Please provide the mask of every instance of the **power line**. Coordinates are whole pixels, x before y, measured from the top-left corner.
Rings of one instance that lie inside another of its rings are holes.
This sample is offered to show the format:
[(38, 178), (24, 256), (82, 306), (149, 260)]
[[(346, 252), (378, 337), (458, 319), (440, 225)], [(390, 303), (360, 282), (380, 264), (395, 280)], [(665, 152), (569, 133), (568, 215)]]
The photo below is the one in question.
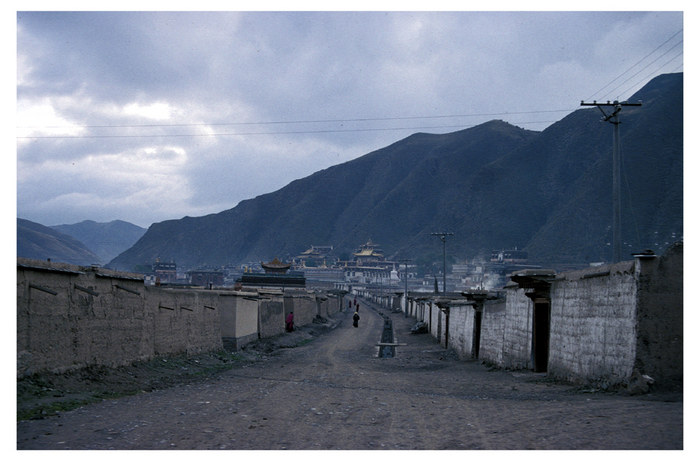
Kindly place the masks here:
[[(613, 136), (612, 174), (613, 223), (612, 227), (613, 233), (613, 252), (612, 259), (614, 263), (621, 262), (621, 244), (622, 240), (621, 221), (621, 207), (620, 186), (621, 164), (621, 149), (619, 129), (620, 122), (619, 115), (623, 107), (630, 106), (642, 106), (641, 102), (637, 103), (619, 102), (617, 101), (604, 103), (595, 101), (591, 103), (581, 101), (581, 106), (597, 106), (603, 115), (603, 120), (611, 123), (614, 127)], [(613, 109), (610, 113), (605, 112), (603, 107)]]
[[(588, 99), (593, 99), (594, 96), (606, 88), (643, 61), (650, 56), (683, 31), (683, 29), (681, 29), (675, 33), (652, 51), (646, 55), (634, 64), (628, 68), (619, 75), (605, 85), (600, 89), (593, 93)], [(674, 47), (678, 45), (677, 43)]]
[[(618, 86), (609, 91), (606, 96), (611, 94), (621, 86), (626, 83), (654, 63), (667, 54), (676, 47), (682, 43), (682, 40), (664, 53), (652, 61), (618, 85)], [(675, 59), (678, 56), (682, 55), (682, 51), (662, 66), (657, 68), (651, 73), (653, 74), (668, 63)], [(634, 86), (635, 86), (640, 82), (638, 81)], [(606, 99), (604, 97), (600, 99)]]
[[(487, 117), (571, 112), (576, 109), (559, 109), (555, 110), (520, 111), (512, 112), (463, 114), (422, 116), (384, 117), (370, 117), (339, 119), (285, 120), (249, 122), (201, 123), (141, 124), (83, 125), (18, 126), (19, 129), (88, 129), (111, 128), (180, 128), (242, 126), (255, 126), (332, 123), (371, 122), (388, 121), (441, 119), (467, 117)], [(414, 130), (457, 128), (467, 128), (471, 126), (459, 125), (444, 125), (438, 126), (366, 128), (259, 132), (221, 133), (202, 133), (198, 134), (186, 133), (165, 134), (83, 135), (53, 135), (31, 136), (17, 136), (16, 139), (87, 139), (110, 138), (141, 138), (192, 137), (246, 136), (269, 135), (302, 134), (314, 134), (356, 132), (368, 132)], [(661, 48), (684, 30), (680, 29), (664, 42), (627, 69), (595, 93), (596, 94), (609, 86)], [(608, 94), (616, 90), (682, 43), (683, 39), (611, 90)], [(681, 55), (682, 51), (630, 87), (626, 91), (630, 90)], [(558, 120), (534, 121), (517, 122), (518, 125), (553, 123)]]
[[(683, 54), (682, 50), (679, 53), (659, 67), (658, 67), (653, 71), (647, 74), (625, 90), (620, 94), (625, 94), (630, 91), (642, 82), (644, 82), (661, 69), (667, 65), (672, 62), (679, 56)], [(675, 68), (672, 72), (676, 72), (675, 71), (683, 66), (682, 62), (680, 65)]]
[[(416, 130), (457, 128), (464, 129), (472, 127), (477, 125), (465, 125), (460, 125), (423, 126), (415, 127), (368, 128), (342, 129), (314, 130), (279, 131), (265, 132), (211, 133), (187, 134), (161, 134), (127, 135), (56, 135), (34, 136), (19, 136), (15, 139), (88, 139), (111, 138), (155, 138), (178, 137), (209, 137), (232, 136), (273, 135), (300, 134), (317, 134), (359, 132), (397, 131), (408, 130)], [(553, 123), (559, 120), (544, 120), (540, 121), (519, 122), (518, 124), (528, 124)]]
[(339, 123), (381, 121), (413, 120), (424, 119), (436, 119), (470, 117), (515, 115), (526, 115), (547, 113), (570, 112), (570, 109), (560, 109), (557, 110), (519, 111), (513, 112), (485, 113), (463, 114), (424, 116), (387, 117), (365, 118), (335, 119), (301, 120), (279, 121), (241, 122), (211, 123), (184, 123), (162, 124), (142, 124), (120, 125), (63, 125), (41, 126), (30, 125), (28, 126), (19, 126), (16, 128), (131, 128), (178, 127), (228, 126), (272, 125), (277, 124), (332, 123)]

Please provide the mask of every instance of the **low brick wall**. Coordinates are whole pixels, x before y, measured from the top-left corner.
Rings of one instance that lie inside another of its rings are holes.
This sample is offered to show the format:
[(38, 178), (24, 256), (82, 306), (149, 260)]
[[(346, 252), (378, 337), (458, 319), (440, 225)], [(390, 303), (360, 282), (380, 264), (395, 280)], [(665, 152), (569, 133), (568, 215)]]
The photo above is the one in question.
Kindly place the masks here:
[(118, 273), (102, 269), (28, 260), (18, 260), (17, 273), (17, 374), (29, 374), (40, 371), (59, 372), (91, 365), (119, 366), (163, 354), (190, 353), (221, 348), (218, 307), (212, 295), (197, 292), (173, 291), (144, 286), (142, 278), (134, 274)]
[(505, 329), (506, 317), (506, 300), (504, 298), (496, 302), (486, 302), (483, 309), (479, 353), (479, 359), (491, 364), (503, 364), (503, 338)]
[(502, 361), (500, 365), (507, 368), (528, 368), (531, 364), (531, 342), (532, 308), (531, 301), (526, 297), (524, 289), (519, 289), (512, 287), (507, 287), (506, 296), (503, 338), (502, 341)]
[(169, 355), (183, 353), (193, 354), (222, 348), (222, 340), (219, 315), (220, 307), (218, 294), (210, 291), (181, 289), (161, 289), (154, 287), (145, 287), (146, 310), (154, 313), (154, 355)]
[(228, 350), (237, 350), (249, 343), (259, 338), (259, 303), (260, 299), (257, 292), (238, 291), (220, 293), (220, 311), (221, 333), (224, 348)]
[(450, 348), (456, 351), (460, 359), (467, 359), (471, 358), (472, 352), (472, 342), (473, 334), (474, 322), (474, 317), (475, 311), (473, 305), (463, 302), (461, 303), (456, 303), (450, 307), (449, 314), (449, 332), (448, 339)]
[[(311, 323), (316, 316), (316, 315), (320, 315), (315, 295), (304, 290), (298, 290), (300, 291), (289, 292), (289, 291), (284, 294), (284, 303), (285, 307), (284, 311), (285, 317), (289, 312), (293, 312), (295, 325), (303, 325)], [(282, 324), (284, 327), (284, 318)]]
[(343, 291), (332, 294), (302, 290), (256, 290), (242, 291), (144, 286), (142, 276), (92, 267), (85, 267), (42, 261), (17, 259), (17, 376), (45, 371), (60, 372), (92, 365), (119, 366), (163, 355), (190, 354), (221, 349), (237, 350), (252, 341), (285, 333), (285, 315), (294, 310), (296, 326), (310, 324), (318, 315), (325, 316), (343, 310)]
[(551, 288), (551, 317), (548, 373), (552, 376), (574, 382), (596, 382), (617, 384), (628, 381), (633, 369), (635, 359), (637, 300), (637, 285), (634, 260), (591, 270), (568, 272), (557, 278)]
[[(609, 386), (629, 384), (637, 376), (645, 374), (653, 378), (657, 387), (683, 385), (683, 244), (672, 245), (661, 257), (649, 256), (615, 264), (556, 274), (548, 281), (549, 291), (537, 294), (538, 316), (542, 316), (542, 309), (550, 308), (548, 316), (540, 317), (538, 325), (544, 322), (548, 343), (538, 343), (536, 360), (533, 345), (534, 302), (528, 296), (534, 292), (511, 281), (505, 288), (505, 298), (485, 302), (483, 306), (479, 346), (479, 359), (487, 363), (510, 369), (533, 369), (536, 361), (547, 360), (544, 364), (537, 362), (537, 369), (545, 368), (548, 375), (574, 383), (585, 383)], [(448, 345), (463, 359), (471, 358), (474, 333), (474, 312), (461, 301), (448, 302), (450, 312)], [(439, 295), (420, 296), (405, 303), (411, 315), (430, 324), (430, 332), (441, 344), (445, 344), (445, 316), (436, 305)]]
[(683, 331), (684, 327), (683, 290), (683, 245), (679, 243), (670, 247), (662, 257), (648, 260), (642, 260), (638, 276), (638, 308), (636, 328), (638, 332), (635, 348), (636, 361), (635, 366), (638, 372), (654, 377), (659, 385), (680, 386), (683, 381)]

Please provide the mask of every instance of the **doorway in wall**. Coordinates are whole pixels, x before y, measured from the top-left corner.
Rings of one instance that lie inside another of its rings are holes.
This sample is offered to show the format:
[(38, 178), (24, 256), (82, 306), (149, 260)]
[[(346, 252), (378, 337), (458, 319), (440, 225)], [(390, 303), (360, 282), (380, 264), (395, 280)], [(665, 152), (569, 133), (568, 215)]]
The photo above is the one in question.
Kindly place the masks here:
[(482, 311), (478, 309), (475, 309), (474, 314), (474, 319), (472, 341), (472, 349), (471, 356), (474, 360), (479, 358), (479, 351), (481, 330), (482, 318)]
[(534, 300), (533, 319), (532, 342), (532, 350), (533, 368), (535, 372), (546, 372), (548, 363), (550, 335), (551, 306), (548, 299), (539, 298)]

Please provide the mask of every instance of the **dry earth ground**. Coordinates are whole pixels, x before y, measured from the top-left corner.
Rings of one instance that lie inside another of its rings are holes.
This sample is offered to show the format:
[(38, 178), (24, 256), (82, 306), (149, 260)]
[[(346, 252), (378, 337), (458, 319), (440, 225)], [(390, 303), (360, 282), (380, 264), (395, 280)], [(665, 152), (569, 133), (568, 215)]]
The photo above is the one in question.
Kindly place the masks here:
[[(394, 358), (378, 358), (377, 353), (384, 319), (363, 303), (359, 328), (352, 328), (351, 312), (338, 313), (325, 324), (315, 324), (286, 335), (254, 343), (238, 354), (220, 353), (191, 357), (167, 358), (116, 370), (94, 369), (67, 375), (37, 377), (18, 382), (18, 415), (31, 418), (17, 421), (17, 448), (21, 450), (188, 449), (269, 450), (461, 450), (476, 449), (499, 450), (559, 449), (574, 450), (681, 450), (683, 446), (683, 392), (630, 396), (620, 392), (605, 392), (553, 382), (540, 373), (492, 369), (476, 361), (460, 361), (428, 335), (410, 335), (414, 321), (400, 313), (384, 313), (392, 319), (396, 340), (407, 345), (398, 347)], [(96, 401), (75, 409), (54, 413), (49, 404), (88, 398)], [(106, 397), (133, 394), (117, 398)]]

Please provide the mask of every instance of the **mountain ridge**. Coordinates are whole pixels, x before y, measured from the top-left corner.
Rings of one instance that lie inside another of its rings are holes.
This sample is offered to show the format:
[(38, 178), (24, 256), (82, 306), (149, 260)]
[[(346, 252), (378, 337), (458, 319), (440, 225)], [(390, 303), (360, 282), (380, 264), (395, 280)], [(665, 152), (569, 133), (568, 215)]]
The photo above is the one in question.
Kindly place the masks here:
[(17, 217), (17, 257), (42, 260), (50, 259), (56, 261), (79, 265), (91, 265), (100, 263), (99, 257), (87, 248), (83, 243), (72, 237), (49, 227)]
[[(541, 132), (528, 131), (499, 120), (448, 134), (417, 133), (353, 160), (330, 167), (293, 181), (281, 189), (240, 202), (235, 208), (201, 217), (187, 217), (153, 224), (135, 244), (108, 264), (129, 271), (134, 265), (168, 259), (187, 267), (243, 263), (275, 258), (291, 258), (312, 245), (333, 245), (338, 253), (350, 252), (370, 238), (384, 247), (387, 256), (425, 260), (436, 259), (442, 250), (430, 232), (447, 230), (456, 233), (449, 241), (452, 258), (488, 256), (491, 250), (517, 247), (528, 250), (533, 262), (591, 262), (609, 259), (611, 200), (611, 172), (612, 127), (602, 123), (597, 108), (578, 109)], [(683, 73), (659, 75), (632, 97), (643, 100), (643, 107), (626, 107), (622, 114), (622, 139), (627, 200), (623, 214), (625, 249), (638, 250), (660, 244), (656, 241), (682, 235), (683, 108)]]
[(139, 238), (145, 234), (146, 229), (140, 227), (128, 222), (121, 220), (116, 220), (101, 223), (91, 220), (85, 220), (81, 222), (73, 224), (63, 224), (49, 227), (70, 236), (81, 242), (94, 253), (105, 263), (110, 261), (124, 251), (132, 246)]

